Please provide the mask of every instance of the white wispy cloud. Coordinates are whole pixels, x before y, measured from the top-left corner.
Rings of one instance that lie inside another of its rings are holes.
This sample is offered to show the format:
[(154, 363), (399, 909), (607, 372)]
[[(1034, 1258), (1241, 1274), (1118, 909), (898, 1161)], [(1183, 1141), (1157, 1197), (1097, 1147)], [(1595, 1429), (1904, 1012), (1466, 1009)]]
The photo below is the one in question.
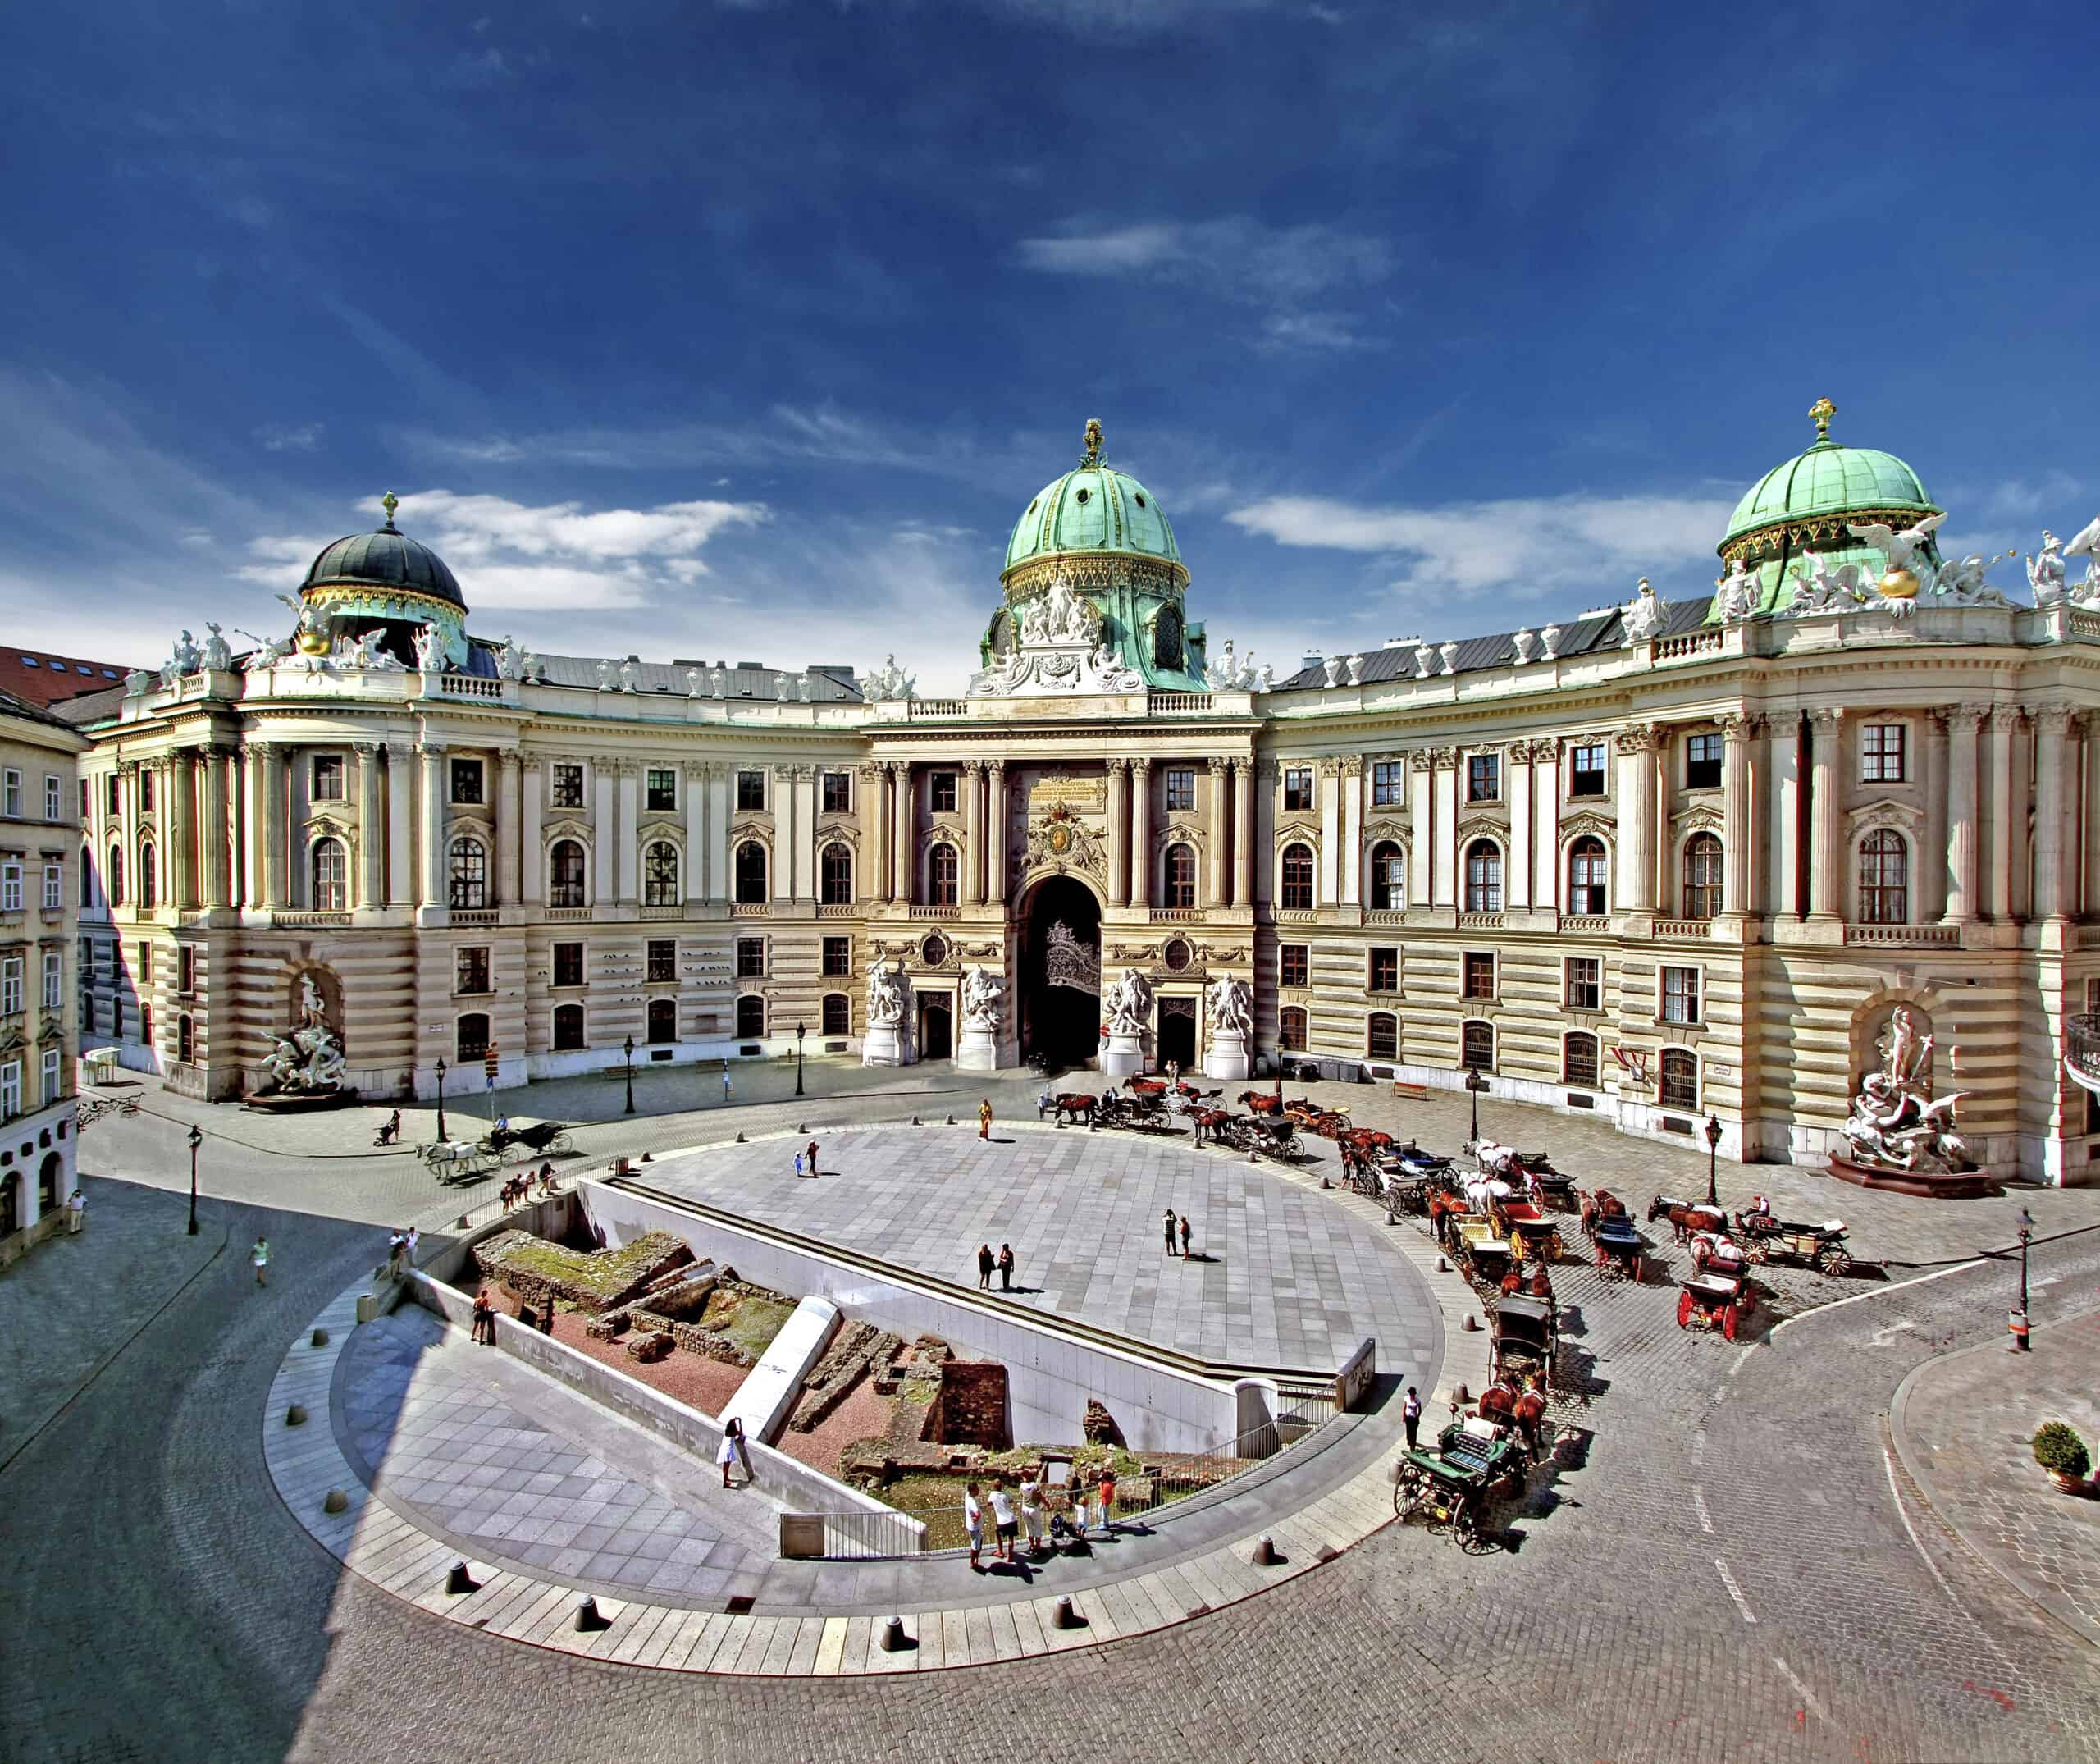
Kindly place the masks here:
[(266, 450), (272, 452), (305, 452), (313, 450), (320, 443), (325, 433), (325, 425), (317, 421), (291, 425), (276, 423), (263, 424), (253, 431), (255, 439)]

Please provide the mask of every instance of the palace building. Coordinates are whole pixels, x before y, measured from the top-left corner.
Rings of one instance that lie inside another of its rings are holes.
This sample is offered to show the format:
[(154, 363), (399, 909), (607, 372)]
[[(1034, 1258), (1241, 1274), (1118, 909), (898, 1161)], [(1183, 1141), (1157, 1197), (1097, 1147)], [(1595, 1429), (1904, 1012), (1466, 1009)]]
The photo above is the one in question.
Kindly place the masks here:
[(810, 1049), (1002, 1067), (1029, 1059), (1205, 1067), (1227, 1081), (1288, 1058), (1344, 1075), (1450, 1088), (1477, 1071), (1493, 1095), (1604, 1114), (1634, 1135), (1692, 1135), (1713, 1118), (1731, 1155), (1810, 1162), (1829, 1154), (1897, 1007), (1907, 1007), (1927, 1075), (1980, 1162), (2053, 1181), (2082, 1181), (2100, 1124), (2060, 1060), (2067, 1017), (2089, 1008), (2100, 959), (2100, 591), (2066, 588), (2053, 542), (2029, 569), (2040, 606), (2011, 603), (1936, 546), (1939, 509), (1901, 459), (1830, 440), (1826, 401), (1814, 445), (1758, 478), (1716, 542), (1723, 580), (1712, 598), (1665, 604), (1650, 593), (1563, 624), (1331, 657), (1278, 679), (1209, 640), (1166, 510), (1089, 435), (1084, 455), (1021, 510), (965, 696), (924, 698), (897, 669), (534, 655), (467, 631), (468, 595), (444, 563), (394, 523), (330, 546), (308, 571), (294, 638), (236, 661), (219, 638), (59, 711), (84, 732), (84, 1031), (192, 1094), (232, 1099), (257, 1088), (310, 980), (364, 1095), (432, 1095), (441, 1060), (511, 1084), (623, 1061), (697, 1062)]

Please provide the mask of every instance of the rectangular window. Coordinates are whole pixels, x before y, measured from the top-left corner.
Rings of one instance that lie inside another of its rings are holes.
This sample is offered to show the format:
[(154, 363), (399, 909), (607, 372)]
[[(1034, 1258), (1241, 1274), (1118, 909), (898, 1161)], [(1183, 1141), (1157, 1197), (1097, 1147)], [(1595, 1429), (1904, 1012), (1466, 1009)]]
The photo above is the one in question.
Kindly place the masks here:
[(1601, 957), (1575, 957), (1565, 958), (1564, 965), (1564, 988), (1565, 1008), (1585, 1012), (1601, 1011)]
[(1889, 783), (1904, 781), (1906, 775), (1906, 726), (1901, 724), (1867, 724), (1861, 729), (1861, 777), (1863, 781)]
[(459, 948), (455, 953), (455, 994), (485, 994), (491, 991), (491, 951), (488, 946), (471, 946)]
[(936, 813), (955, 811), (957, 807), (958, 795), (958, 775), (952, 772), (936, 772), (929, 779), (931, 811)]
[(844, 771), (825, 771), (821, 775), (821, 809), (825, 813), (845, 814), (851, 811), (851, 788), (849, 774)]
[(60, 1049), (46, 1049), (42, 1055), (42, 1086), (39, 1098), (40, 1104), (46, 1106), (60, 1099), (62, 1094), (62, 1057)]
[(821, 973), (825, 977), (847, 976), (851, 975), (851, 939), (844, 936), (826, 936), (822, 943)]
[(1660, 971), (1661, 994), (1661, 1021), (1669, 1023), (1691, 1024), (1700, 1022), (1700, 971), (1697, 967), (1664, 966)]
[(646, 957), (646, 974), (649, 983), (674, 982), (678, 978), (678, 944), (676, 939), (651, 939), (647, 942)]
[(1463, 955), (1462, 997), (1468, 999), (1491, 999), (1495, 997), (1495, 957), (1492, 953), (1468, 952)]
[(1396, 948), (1373, 947), (1368, 953), (1368, 990), (1374, 993), (1391, 993), (1398, 991), (1399, 979), (1399, 950)]
[(178, 946), (178, 992), (186, 996), (194, 994), (196, 989), (197, 950), (194, 944), (184, 944)]
[(1167, 811), (1193, 811), (1195, 807), (1195, 774), (1193, 769), (1171, 767), (1165, 771), (1165, 807)]
[(581, 942), (558, 942), (552, 948), (552, 985), (558, 988), (582, 987), (585, 983), (585, 944)]
[(677, 784), (675, 770), (653, 767), (647, 770), (646, 782), (646, 807), (651, 811), (673, 811), (677, 807)]
[(1406, 786), (1406, 762), (1395, 761), (1376, 761), (1372, 766), (1372, 799), (1373, 807), (1397, 807), (1404, 803)]
[(42, 906), (47, 911), (62, 910), (63, 899), (62, 866), (57, 861), (46, 861), (43, 872)]
[(1571, 749), (1569, 794), (1571, 797), (1602, 797), (1607, 793), (1606, 747), (1601, 743), (1577, 745)]
[(58, 951), (47, 951), (43, 953), (42, 1004), (47, 1012), (57, 1013), (62, 1008), (62, 957)]
[(47, 822), (57, 822), (61, 819), (62, 802), (62, 779), (55, 775), (47, 775), (45, 778), (44, 816)]
[(82, 778), (77, 783), (80, 820), (84, 825), (89, 820), (91, 802), (90, 793), (90, 781)]
[(10, 1017), (21, 1014), (24, 1008), (24, 962), (21, 957), (11, 957), (0, 960), (0, 1017)]
[(1722, 784), (1723, 736), (1711, 733), (1693, 734), (1687, 739), (1685, 759), (1685, 787), (1689, 789), (1714, 788)]
[(763, 977), (765, 972), (765, 942), (762, 938), (739, 938), (736, 943), (736, 974), (738, 978)]
[(455, 759), (450, 762), (451, 802), (462, 805), (478, 805), (483, 802), (483, 762), (477, 759)]
[(107, 776), (106, 782), (106, 814), (112, 818), (121, 815), (121, 779), (119, 774), (113, 772)]
[(556, 762), (550, 768), (550, 806), (554, 807), (579, 809), (584, 806), (584, 768), (581, 764)]
[(741, 811), (763, 811), (765, 806), (765, 775), (760, 770), (740, 770), (737, 775), (737, 807)]
[(316, 802), (341, 800), (345, 795), (344, 758), (335, 755), (316, 755), (312, 761), (312, 797)]
[(1570, 1034), (1564, 1041), (1563, 1081), (1571, 1085), (1593, 1090), (1599, 1087), (1600, 1069), (1599, 1042), (1594, 1035), (1584, 1033)]
[(1469, 756), (1468, 763), (1468, 802), (1488, 802), (1499, 801), (1500, 797), (1500, 756), (1494, 754), (1476, 754)]
[(1313, 773), (1311, 767), (1286, 767), (1283, 773), (1284, 809), (1285, 812), (1311, 810), (1314, 806)]
[(11, 857), (0, 861), (0, 912), (21, 912), (24, 908), (24, 867), (21, 859)]
[(0, 1065), (0, 1118), (11, 1118), (22, 1113), (22, 1064), (17, 1058)]
[(1309, 985), (1309, 946), (1298, 944), (1285, 944), (1279, 946), (1280, 969), (1280, 985), (1287, 987), (1303, 987)]
[(7, 767), (0, 775), (0, 811), (8, 818), (21, 818), (23, 775), (18, 768)]
[(153, 946), (150, 941), (140, 940), (136, 946), (136, 965), (134, 973), (135, 984), (142, 989), (151, 987), (153, 979)]
[(142, 765), (138, 774), (138, 795), (139, 808), (142, 813), (153, 811), (155, 806), (155, 773), (150, 765)]

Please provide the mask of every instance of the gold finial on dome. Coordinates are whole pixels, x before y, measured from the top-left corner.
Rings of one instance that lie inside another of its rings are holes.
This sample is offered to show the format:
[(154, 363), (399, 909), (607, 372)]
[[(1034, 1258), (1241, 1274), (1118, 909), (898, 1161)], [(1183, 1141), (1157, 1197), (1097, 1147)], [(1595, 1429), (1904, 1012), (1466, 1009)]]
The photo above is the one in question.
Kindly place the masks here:
[(1836, 414), (1837, 408), (1831, 400), (1825, 396), (1819, 399), (1807, 414), (1815, 422), (1819, 433), (1819, 441), (1828, 441), (1830, 421)]
[(1089, 418), (1085, 425), (1084, 436), (1085, 451), (1081, 463), (1083, 469), (1097, 468), (1102, 464), (1102, 431), (1099, 419)]
[(393, 528), (395, 512), (399, 505), (399, 500), (390, 489), (385, 493), (381, 500), (385, 514), (385, 527), (390, 530)]

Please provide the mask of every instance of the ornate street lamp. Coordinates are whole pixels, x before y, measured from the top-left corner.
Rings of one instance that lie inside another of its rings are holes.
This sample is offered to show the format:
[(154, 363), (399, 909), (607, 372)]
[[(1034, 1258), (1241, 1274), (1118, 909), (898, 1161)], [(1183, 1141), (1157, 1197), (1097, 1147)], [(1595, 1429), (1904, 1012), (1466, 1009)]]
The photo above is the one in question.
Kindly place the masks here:
[(804, 1095), (803, 1067), (804, 1051), (803, 1047), (806, 1026), (803, 1021), (798, 1021), (796, 1030), (797, 1063), (796, 1094), (798, 1098)]
[(441, 1056), (436, 1062), (436, 1072), (437, 1081), (437, 1113), (436, 1138), (441, 1145), (447, 1140), (444, 1107), (444, 1085), (447, 1066)]
[(1471, 1142), (1477, 1145), (1480, 1140), (1477, 1110), (1479, 1095), (1488, 1091), (1491, 1086), (1477, 1067), (1468, 1066), (1466, 1069), (1465, 1086), (1471, 1095)]
[(190, 1186), (187, 1235), (198, 1235), (197, 1210), (198, 1181), (198, 1154), (203, 1136), (199, 1128), (194, 1125), (189, 1129), (187, 1136), (190, 1158)]
[(2014, 1351), (2031, 1351), (2029, 1332), (2029, 1248), (2034, 1222), (2028, 1210), (2023, 1206), (2020, 1218), (2020, 1285), (2018, 1309), (2011, 1320)]
[(1718, 1208), (1716, 1178), (1718, 1146), (1723, 1136), (1723, 1129), (1715, 1114), (1710, 1112), (1705, 1126), (1705, 1133), (1710, 1149), (1710, 1177), (1706, 1202), (1709, 1206)]
[(623, 1049), (625, 1068), (626, 1096), (624, 1113), (630, 1114), (636, 1113), (632, 1090), (632, 1058), (635, 1044), (630, 1033), (625, 1039)]

